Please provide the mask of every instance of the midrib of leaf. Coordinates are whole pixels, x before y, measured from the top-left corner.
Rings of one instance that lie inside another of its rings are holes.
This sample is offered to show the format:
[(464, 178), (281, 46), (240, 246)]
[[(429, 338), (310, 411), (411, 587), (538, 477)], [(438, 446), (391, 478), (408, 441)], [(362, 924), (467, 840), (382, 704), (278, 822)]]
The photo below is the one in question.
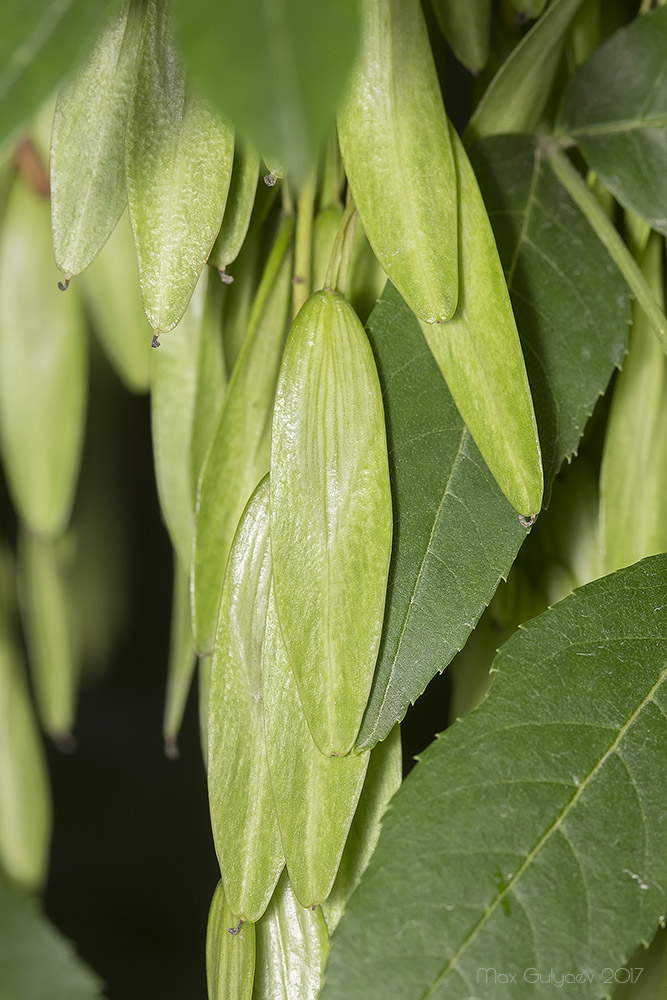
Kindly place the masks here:
[[(654, 699), (655, 694), (667, 678), (667, 663), (659, 678), (619, 731), (616, 737), (599, 760), (579, 785), (573, 796), (528, 854), (522, 864), (503, 889), (488, 906), (456, 952), (447, 962), (439, 975), (424, 993), (421, 1000), (429, 1000), (445, 979), (451, 970), (457, 966), (461, 958), (483, 928), (488, 920), (532, 863), (539, 852), (552, 836), (562, 825), (588, 786), (604, 765), (611, 755), (615, 753), (626, 734), (649, 702), (653, 702), (663, 716), (667, 717), (663, 709)], [(636, 640), (642, 637), (623, 636), (623, 640)]]
[(0, 99), (4, 98), (9, 92), (25, 66), (35, 59), (36, 55), (47, 42), (57, 26), (65, 17), (71, 7), (75, 4), (77, 0), (59, 0), (52, 3), (35, 26), (30, 34), (14, 53), (7, 65), (5, 72), (0, 75)]
[(429, 555), (434, 556), (431, 547), (436, 528), (439, 524), (443, 506), (447, 497), (453, 495), (449, 490), (458, 468), (459, 461), (467, 436), (467, 429), (465, 424), (462, 429), (461, 437), (448, 479), (435, 515), (428, 541), (412, 591), (410, 600), (399, 635), (399, 639), (393, 659), (391, 669), (386, 683), (382, 700), (377, 714), (378, 720), (382, 718), (383, 711), (395, 672), (407, 627), (426, 563)]

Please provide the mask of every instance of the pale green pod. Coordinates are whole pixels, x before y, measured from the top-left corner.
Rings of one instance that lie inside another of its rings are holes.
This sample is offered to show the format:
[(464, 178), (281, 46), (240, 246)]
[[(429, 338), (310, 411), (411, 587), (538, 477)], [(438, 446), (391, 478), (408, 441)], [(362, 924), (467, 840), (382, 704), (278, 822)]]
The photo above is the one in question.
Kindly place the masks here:
[(79, 650), (73, 625), (74, 609), (70, 607), (67, 580), (67, 553), (63, 551), (62, 541), (38, 536), (27, 530), (20, 532), (18, 552), (19, 588), (23, 624), (39, 715), (44, 728), (55, 741), (67, 744), (74, 725), (80, 668)]
[(359, 219), (357, 221), (353, 245), (349, 279), (348, 298), (361, 322), (365, 324), (383, 291), (387, 280), (386, 275), (374, 254)]
[(521, 516), (532, 517), (540, 511), (543, 489), (543, 473), (536, 420), (521, 347), (503, 271), (491, 227), (475, 176), (461, 142), (452, 128), (460, 194), (459, 236), (460, 272), (459, 305), (453, 318), (447, 324), (433, 325), (422, 324), (423, 333), (446, 381), (459, 410), (498, 485)]
[(479, 73), (485, 66), (488, 60), (491, 17), (491, 0), (431, 0), (440, 29), (458, 60), (474, 74)]
[(224, 281), (230, 282), (234, 278), (225, 274), (226, 267), (237, 258), (247, 234), (254, 204), (259, 174), (259, 156), (248, 143), (237, 145), (235, 153), (228, 198), (220, 230), (209, 258), (209, 264), (219, 270)]
[(578, 68), (602, 42), (602, 0), (588, 0), (580, 8), (572, 22), (569, 34), (569, 47), (570, 61), (572, 68)]
[(539, 17), (542, 13), (547, 4), (547, 0), (510, 0), (514, 9), (518, 14), (531, 19)]
[(137, 69), (137, 81), (126, 134), (126, 181), (129, 209), (136, 246), (144, 309), (155, 334), (171, 331), (183, 315), (221, 226), (231, 176), (234, 141), (233, 131), (208, 109), (186, 86), (184, 71), (171, 41), (168, 7), (157, 0), (148, 0)]
[(193, 543), (196, 487), (199, 471), (197, 463), (202, 461), (213, 433), (215, 418), (222, 402), (223, 368), (221, 349), (206, 343), (220, 338), (217, 314), (209, 316), (206, 309), (213, 304), (214, 312), (220, 304), (207, 298), (207, 283), (213, 282), (218, 293), (219, 283), (214, 273), (208, 268), (202, 275), (181, 321), (175, 330), (163, 338), (159, 350), (152, 352), (151, 395), (151, 416), (155, 469), (159, 500), (172, 543), (183, 566), (190, 567)]
[(75, 288), (63, 293), (57, 288), (58, 274), (52, 259), (49, 203), (32, 193), (20, 176), (16, 177), (10, 193), (0, 244), (0, 444), (10, 492), (20, 516), (36, 533), (50, 534), (62, 531), (68, 520), (78, 472), (83, 433), (87, 387), (87, 340), (82, 309)]
[(216, 888), (209, 911), (206, 940), (206, 960), (208, 1000), (252, 1000), (255, 963), (255, 925), (250, 923), (241, 925), (226, 903), (222, 880)]
[(256, 961), (253, 1000), (316, 1000), (320, 996), (323, 972), (329, 950), (329, 940), (325, 921), (320, 907), (313, 909), (301, 907), (295, 896), (285, 871), (277, 886), (268, 908), (256, 929)]
[(267, 755), (276, 810), (290, 884), (300, 904), (306, 908), (322, 903), (328, 896), (334, 883), (369, 762), (370, 751), (338, 757), (325, 756), (317, 748), (308, 729), (280, 630), (272, 589), (268, 608), (262, 658), (262, 685)]
[(268, 187), (272, 187), (276, 185), (277, 180), (283, 179), (285, 175), (285, 171), (283, 166), (271, 157), (263, 154), (262, 159), (268, 172), (263, 178), (264, 184)]
[(193, 630), (196, 648), (200, 655), (209, 654), (213, 647), (216, 622), (229, 550), (240, 518), (250, 495), (269, 468), (272, 406), (289, 316), (291, 288), (293, 219), (287, 216), (282, 222), (255, 298), (244, 345), (234, 368), (213, 440), (203, 470), (199, 489), (193, 571)]
[(380, 834), (382, 818), (394, 793), (398, 790), (402, 779), (402, 761), (400, 728), (397, 724), (387, 738), (372, 749), (368, 769), (332, 890), (322, 907), (330, 936), (343, 915), (348, 899), (360, 881), (374, 851)]
[(207, 454), (213, 439), (222, 408), (227, 385), (222, 336), (222, 322), (224, 287), (216, 278), (211, 270), (207, 269), (205, 301), (202, 321), (198, 362), (197, 387), (195, 396), (190, 447), (190, 468), (193, 505), (196, 505), (199, 482)]
[(450, 139), (439, 85), (419, 0), (362, 0), (362, 50), (351, 79), (351, 87), (338, 115), (338, 132), (344, 165), (358, 212), (371, 246), (391, 281), (417, 316), (428, 323), (450, 319), (456, 308), (458, 287), (456, 179)]
[(124, 171), (126, 125), (135, 85), (135, 74), (144, 16), (144, 3), (140, 0), (124, 4), (119, 14), (108, 24), (84, 65), (60, 92), (54, 112), (50, 163), (53, 242), (56, 264), (68, 279), (88, 266), (100, 250), (116, 225), (126, 203)]
[(346, 755), (354, 743), (369, 693), (381, 635), (392, 534), (392, 510), (382, 396), (374, 360), (366, 334), (350, 305), (337, 292), (321, 291), (309, 296), (290, 329), (281, 368), (274, 410), (271, 455), (271, 526), (275, 593), (279, 619), (309, 728), (322, 754)]
[(192, 643), (190, 605), (190, 578), (189, 567), (183, 567), (174, 555), (174, 570), (170, 644), (166, 696), (163, 720), (163, 736), (165, 743), (165, 751), (168, 757), (178, 757), (177, 740), (196, 664), (196, 655)]
[(142, 393), (149, 389), (152, 330), (143, 311), (134, 244), (128, 215), (124, 212), (110, 237), (96, 258), (80, 277), (80, 286), (83, 298), (90, 312), (94, 329), (110, 362), (125, 385), (131, 392)]
[(313, 223), (312, 238), (312, 288), (316, 290), (323, 289), (335, 238), (343, 215), (342, 205), (330, 204), (321, 209), (316, 215)]
[(269, 489), (266, 478), (253, 494), (239, 525), (230, 554), (224, 585), (210, 677), (208, 724), (208, 791), (213, 836), (229, 908), (242, 920), (256, 922), (264, 913), (284, 865), (284, 858), (272, 792), (265, 745), (261, 674), (261, 659), (271, 578), (271, 558), (269, 538)]
[(260, 232), (253, 227), (248, 234), (234, 267), (234, 283), (224, 287), (223, 316), (222, 326), (223, 332), (223, 350), (227, 377), (230, 378), (248, 332), (253, 300), (258, 288), (260, 267)]
[(532, 132), (538, 124), (548, 100), (562, 54), (568, 30), (583, 0), (553, 0), (546, 12), (524, 37), (501, 66), (489, 85), (470, 120), (465, 133), (466, 142), (470, 143), (489, 135), (508, 133)]
[(13, 634), (13, 575), (6, 553), (0, 549), (0, 868), (12, 880), (32, 891), (41, 890), (46, 876), (51, 826), (51, 799), (45, 757), (26, 683), (24, 667)]
[[(600, 480), (602, 537), (605, 572), (611, 572), (652, 554), (667, 551), (667, 519), (665, 515), (665, 497), (667, 493), (667, 360), (642, 310), (635, 304), (629, 352), (615, 384), (606, 431)], [(641, 266), (648, 285), (662, 308), (664, 301), (663, 280), (662, 239), (654, 232), (650, 238)]]

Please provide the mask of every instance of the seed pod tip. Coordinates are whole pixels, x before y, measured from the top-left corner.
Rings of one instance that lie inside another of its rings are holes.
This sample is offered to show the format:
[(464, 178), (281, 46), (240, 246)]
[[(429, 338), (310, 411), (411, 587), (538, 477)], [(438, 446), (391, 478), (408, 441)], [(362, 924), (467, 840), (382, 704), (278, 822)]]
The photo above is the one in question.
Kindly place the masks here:
[(244, 922), (243, 919), (240, 919), (238, 924), (236, 927), (228, 928), (228, 932), (232, 935), (235, 936), (239, 934), (242, 928)]
[(64, 281), (58, 281), (58, 288), (62, 291), (66, 291), (69, 287), (71, 278), (67, 276)]

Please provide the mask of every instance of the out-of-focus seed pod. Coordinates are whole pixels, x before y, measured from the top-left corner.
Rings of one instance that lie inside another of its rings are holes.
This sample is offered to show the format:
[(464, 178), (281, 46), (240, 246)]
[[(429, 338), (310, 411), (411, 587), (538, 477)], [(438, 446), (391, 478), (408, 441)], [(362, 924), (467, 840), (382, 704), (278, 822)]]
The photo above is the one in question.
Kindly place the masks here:
[(448, 385), (459, 410), (488, 466), (504, 493), (520, 515), (533, 516), (540, 511), (543, 488), (543, 475), (536, 420), (522, 352), (504, 275), (491, 227), (477, 182), (461, 142), (452, 127), (460, 196), (459, 232), (460, 280), (458, 309), (447, 324), (421, 325), (424, 335)]
[(312, 288), (317, 291), (323, 287), (335, 238), (343, 215), (343, 208), (335, 203), (322, 208), (317, 214), (313, 224), (312, 253), (313, 262), (312, 271)]
[[(184, 316), (177, 328), (164, 338), (160, 350), (152, 353), (151, 402), (152, 431), (158, 496), (170, 537), (183, 567), (190, 567), (193, 542), (196, 488), (199, 470), (196, 462), (201, 462), (208, 447), (222, 402), (224, 379), (221, 348), (219, 282), (211, 270), (207, 269), (202, 275)], [(207, 283), (214, 283), (216, 297), (212, 300), (207, 295)]]
[(542, 13), (548, 0), (511, 0), (512, 5), (517, 13), (522, 16), (531, 19), (539, 17)]
[(190, 576), (189, 567), (182, 567), (175, 555), (171, 623), (171, 632), (166, 697), (163, 722), (163, 736), (165, 743), (165, 751), (168, 757), (178, 757), (177, 740), (196, 663), (196, 656), (192, 643), (190, 605)]
[(479, 73), (485, 66), (488, 58), (491, 15), (491, 0), (432, 0), (432, 4), (440, 29), (458, 60), (474, 74)]
[(253, 306), (245, 342), (234, 368), (213, 440), (205, 462), (199, 489), (193, 572), (193, 630), (197, 651), (203, 656), (211, 652), (228, 554), (239, 520), (250, 495), (269, 468), (272, 405), (289, 315), (291, 289), (293, 217), (284, 217), (263, 275)]
[(225, 578), (210, 676), (208, 723), (208, 788), (213, 837), (220, 865), (226, 900), (232, 912), (245, 921), (257, 921), (266, 909), (284, 864), (284, 859), (266, 755), (262, 697), (261, 662), (271, 578), (271, 556), (269, 538), (269, 488), (266, 478), (253, 494), (239, 525), (231, 550)]
[(381, 633), (392, 536), (392, 510), (382, 396), (373, 356), (365, 332), (349, 304), (337, 292), (321, 291), (310, 295), (290, 329), (281, 367), (274, 410), (271, 455), (271, 527), (275, 592), (279, 619), (309, 728), (322, 754), (345, 755), (353, 745), (370, 690)]
[(290, 883), (299, 902), (306, 908), (321, 903), (328, 897), (333, 885), (369, 763), (369, 752), (338, 757), (325, 756), (317, 748), (308, 728), (282, 638), (272, 591), (269, 601), (262, 655), (262, 693), (266, 738), (266, 749), (276, 810)]
[(183, 315), (221, 226), (232, 169), (234, 139), (232, 130), (219, 119), (187, 88), (184, 73), (171, 39), (168, 7), (157, 0), (147, 0), (143, 33), (137, 65), (137, 80), (126, 133), (126, 183), (130, 216), (135, 239), (144, 309), (156, 336), (172, 329)]
[(540, 20), (533, 26), (503, 63), (489, 85), (471, 118), (464, 137), (468, 143), (492, 134), (531, 132), (537, 127), (548, 100), (562, 54), (568, 30), (583, 0), (554, 0)]
[(152, 332), (143, 309), (139, 285), (135, 250), (128, 214), (123, 214), (111, 236), (91, 265), (81, 274), (80, 287), (84, 301), (90, 312), (94, 329), (112, 365), (127, 388), (132, 392), (143, 393), (149, 389), (151, 344)]
[(378, 260), (411, 309), (422, 320), (429, 323), (450, 319), (456, 308), (458, 288), (456, 178), (450, 140), (440, 89), (419, 0), (362, 0), (362, 51), (351, 78), (349, 91), (338, 116), (339, 139), (345, 169), (364, 229)]
[(248, 332), (253, 300), (257, 291), (259, 281), (261, 244), (259, 231), (251, 229), (247, 236), (234, 267), (234, 283), (223, 288), (223, 350), (227, 377), (230, 378)]
[[(604, 572), (611, 572), (647, 556), (667, 550), (667, 519), (665, 515), (665, 497), (667, 493), (667, 363), (659, 342), (640, 308), (635, 305), (628, 354), (615, 384), (606, 432), (600, 482)], [(663, 277), (663, 240), (654, 232), (650, 238), (641, 265), (647, 283), (660, 305), (664, 302)]]
[(322, 907), (330, 936), (343, 914), (347, 902), (360, 880), (375, 849), (380, 833), (382, 818), (392, 797), (400, 785), (402, 777), (402, 762), (400, 728), (397, 724), (386, 739), (372, 749), (364, 783), (348, 836), (332, 890)]
[(329, 950), (329, 938), (321, 908), (304, 908), (297, 902), (285, 871), (279, 882), (266, 912), (256, 927), (256, 961), (253, 1000), (316, 1000), (320, 995), (324, 967)]
[(228, 197), (221, 227), (209, 258), (209, 264), (219, 270), (222, 280), (230, 283), (234, 278), (226, 273), (226, 268), (237, 258), (247, 234), (254, 204), (259, 174), (259, 157), (255, 150), (247, 144), (239, 144), (236, 148)]
[(80, 660), (73, 620), (74, 609), (70, 606), (66, 564), (66, 540), (38, 536), (27, 530), (22, 530), (19, 540), (19, 586), (23, 622), (39, 714), (44, 728), (55, 741), (67, 746), (73, 728), (80, 671)]
[(46, 873), (51, 825), (51, 802), (45, 758), (28, 691), (23, 664), (13, 635), (14, 583), (12, 568), (7, 553), (0, 548), (0, 867), (10, 879), (31, 890), (38, 890), (42, 887)]
[(206, 951), (208, 1000), (252, 1000), (255, 963), (255, 925), (250, 923), (239, 925), (239, 920), (228, 907), (224, 894), (224, 887), (221, 880), (216, 888), (211, 904), (207, 926)]
[(371, 248), (360, 221), (358, 219), (355, 232), (349, 279), (348, 297), (350, 302), (361, 322), (365, 324), (383, 291), (387, 280), (385, 272), (381, 267)]
[(107, 26), (85, 64), (59, 94), (54, 113), (50, 164), (53, 241), (56, 264), (68, 279), (88, 266), (105, 243), (118, 221), (126, 202), (124, 171), (126, 125), (135, 84), (135, 74), (145, 10), (142, 0), (124, 4), (120, 13)]
[(0, 444), (10, 492), (22, 520), (36, 533), (53, 534), (63, 530), (68, 520), (78, 472), (83, 433), (87, 387), (87, 341), (82, 310), (75, 288), (64, 294), (57, 287), (58, 274), (52, 259), (50, 214), (47, 201), (32, 193), (20, 176), (16, 176), (10, 193), (0, 244)]
[(204, 764), (207, 766), (208, 756), (208, 715), (211, 661), (211, 656), (198, 658), (198, 715), (200, 734), (200, 742)]
[(588, 0), (580, 8), (572, 22), (569, 34), (569, 51), (571, 68), (575, 69), (585, 61), (600, 44), (602, 40), (601, 7), (601, 0)]

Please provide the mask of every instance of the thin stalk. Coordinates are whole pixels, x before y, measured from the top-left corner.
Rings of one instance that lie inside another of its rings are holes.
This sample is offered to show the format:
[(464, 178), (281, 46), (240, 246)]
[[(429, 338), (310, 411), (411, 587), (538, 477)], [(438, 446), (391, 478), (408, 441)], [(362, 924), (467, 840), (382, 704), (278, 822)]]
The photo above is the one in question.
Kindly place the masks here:
[(348, 282), (351, 253), (351, 242), (348, 238), (348, 229), (352, 229), (352, 239), (354, 235), (354, 228), (356, 224), (356, 211), (352, 197), (348, 196), (347, 204), (339, 225), (334, 241), (325, 278), (324, 287), (345, 294)]
[(314, 172), (305, 182), (300, 189), (297, 202), (294, 269), (292, 299), (292, 315), (296, 315), (310, 294), (312, 281), (312, 235), (316, 184)]
[(320, 196), (320, 209), (331, 205), (337, 205), (341, 203), (341, 192), (343, 180), (342, 162), (338, 145), (337, 132), (334, 127), (326, 146), (322, 170), (322, 178)]
[(667, 318), (657, 302), (633, 256), (592, 192), (569, 160), (553, 142), (544, 139), (543, 145), (553, 172), (584, 215), (609, 253), (627, 283), (660, 342), (663, 351), (667, 356)]

